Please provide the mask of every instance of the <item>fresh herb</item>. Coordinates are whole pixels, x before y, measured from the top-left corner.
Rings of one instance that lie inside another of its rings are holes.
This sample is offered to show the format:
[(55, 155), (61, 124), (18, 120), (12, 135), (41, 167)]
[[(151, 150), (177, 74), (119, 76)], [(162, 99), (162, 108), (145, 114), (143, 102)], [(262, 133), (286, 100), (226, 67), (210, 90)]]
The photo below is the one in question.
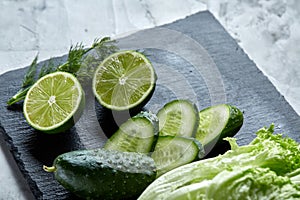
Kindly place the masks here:
[[(101, 39), (95, 39), (91, 47), (87, 48), (81, 43), (77, 43), (76, 45), (72, 45), (69, 50), (68, 57), (67, 61), (60, 65), (55, 65), (51, 58), (48, 63), (42, 66), (38, 76), (36, 79), (37, 69), (37, 64), (38, 56), (35, 57), (25, 75), (22, 83), (21, 88), (18, 92), (7, 101), (7, 105), (12, 105), (24, 99), (25, 99), (27, 93), (31, 86), (40, 78), (50, 73), (57, 71), (61, 71), (68, 72), (73, 74), (80, 80), (86, 80), (87, 78), (91, 78), (94, 71), (101, 61), (110, 54), (117, 51), (118, 47), (115, 45), (115, 41), (110, 39), (109, 37), (105, 37)], [(93, 54), (86, 54), (92, 50), (96, 51)]]
[[(107, 37), (100, 40), (98, 39), (97, 38), (94, 42), (94, 46), (90, 47), (94, 49), (91, 53), (85, 55), (81, 63), (81, 67), (79, 69), (77, 73), (77, 78), (78, 78), (80, 82), (85, 83), (92, 78), (95, 70), (98, 66), (100, 62), (102, 62), (105, 58), (114, 53), (118, 51), (120, 49), (115, 45), (115, 41), (109, 40), (111, 39)], [(88, 49), (89, 52), (92, 49)]]
[(30, 87), (34, 84), (35, 80), (35, 75), (37, 71), (37, 65), (38, 55), (36, 55), (36, 56), (32, 62), (25, 75), (22, 83), (21, 88), (15, 95), (10, 98), (7, 102), (8, 105), (12, 105), (24, 99)]
[(37, 69), (37, 65), (38, 55), (36, 55), (36, 56), (32, 62), (25, 76), (24, 77), (23, 83), (22, 84), (22, 88), (26, 88), (31, 85), (34, 84), (35, 81), (34, 80)]
[(52, 73), (56, 71), (57, 66), (54, 64), (52, 59), (50, 59), (47, 64), (46, 62), (42, 67), (39, 74), (38, 79), (48, 74)]

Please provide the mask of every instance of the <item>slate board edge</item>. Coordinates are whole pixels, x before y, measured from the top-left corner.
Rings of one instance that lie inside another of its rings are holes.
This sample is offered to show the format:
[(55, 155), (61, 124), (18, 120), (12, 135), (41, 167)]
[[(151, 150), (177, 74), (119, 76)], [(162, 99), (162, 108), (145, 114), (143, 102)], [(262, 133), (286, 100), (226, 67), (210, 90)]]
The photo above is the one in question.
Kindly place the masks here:
[[(11, 137), (7, 134), (6, 133), (5, 129), (1, 123), (1, 120), (0, 123), (0, 144), (6, 145), (4, 147), (0, 146), (3, 150), (4, 154), (8, 152), (11, 154), (9, 155), (5, 155), (7, 161), (10, 167), (16, 165), (18, 169), (14, 168), (14, 170), (19, 170), (16, 173), (23, 175), (22, 179), (24, 179), (23, 183), (19, 183), (21, 188), (23, 188), (22, 184), (26, 184), (27, 183), (31, 193), (37, 199), (41, 199), (43, 198), (43, 194), (41, 190), (39, 188), (37, 184), (32, 178), (26, 170), (24, 164), (21, 160), (20, 158), (20, 154)], [(65, 55), (50, 58), (50, 59), (43, 60), (37, 63), (38, 67), (38, 71), (40, 70), (43, 65), (53, 59), (60, 63), (61, 63), (67, 59), (67, 54), (63, 54)], [(29, 68), (29, 64), (28, 66), (23, 67), (14, 70), (8, 71), (0, 75), (0, 77), (5, 76), (6, 76), (6, 74), (18, 71), (25, 71)]]
[[(38, 198), (38, 199), (42, 197), (42, 194), (38, 187), (36, 183), (31, 177), (25, 169), (24, 164), (24, 163), (20, 161), (19, 155), (18, 151), (13, 151), (13, 149), (17, 149), (12, 141), (12, 138), (7, 134), (5, 134), (5, 130), (3, 126), (2, 126), (0, 121), (0, 144), (6, 146), (1, 146), (4, 156), (7, 161), (9, 165), (9, 166), (13, 168), (13, 170), (19, 170), (15, 173), (23, 176), (21, 182), (18, 182), (20, 188), (22, 189), (26, 186), (22, 186), (22, 184), (26, 184), (27, 183), (31, 193), (34, 197)], [(25, 197), (28, 198), (33, 198), (31, 197)], [(10, 153), (10, 155), (6, 154)], [(16, 178), (17, 180), (17, 177), (13, 177)]]

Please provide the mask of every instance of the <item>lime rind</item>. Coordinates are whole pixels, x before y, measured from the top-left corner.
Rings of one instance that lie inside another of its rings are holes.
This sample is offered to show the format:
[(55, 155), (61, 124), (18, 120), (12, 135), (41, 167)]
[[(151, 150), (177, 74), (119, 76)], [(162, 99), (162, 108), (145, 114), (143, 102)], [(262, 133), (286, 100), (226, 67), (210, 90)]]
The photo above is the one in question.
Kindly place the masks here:
[[(155, 88), (156, 80), (157, 79), (155, 71), (152, 65), (148, 59), (142, 54), (135, 51), (125, 50), (113, 54), (106, 58), (99, 66), (96, 70), (93, 80), (93, 91), (99, 103), (103, 106), (109, 109), (114, 110), (120, 111), (127, 110), (134, 108), (143, 103)], [(107, 89), (101, 93), (99, 91), (102, 89), (101, 86)], [(101, 76), (107, 76), (106, 78), (102, 78)], [(106, 74), (105, 70), (110, 72)], [(123, 78), (121, 74), (125, 74)], [(129, 59), (124, 59), (125, 56)], [(122, 86), (122, 81), (124, 81), (124, 83)], [(147, 77), (147, 74), (151, 75)], [(125, 84), (126, 80), (128, 84)], [(149, 73), (146, 73), (147, 70)]]
[[(75, 120), (78, 120), (84, 108), (84, 93), (81, 86), (79, 82), (74, 75), (66, 72), (55, 72), (45, 76), (41, 78), (31, 87), (26, 96), (24, 102), (23, 112), (26, 119), (29, 124), (34, 128), (43, 132), (54, 133), (65, 131), (73, 125)], [(53, 115), (56, 111), (56, 116), (52, 118), (52, 122), (44, 122), (48, 125), (44, 126), (40, 125), (36, 122), (33, 121), (32, 113), (41, 119), (39, 120), (49, 120), (49, 115)], [(65, 78), (65, 82), (70, 79), (70, 85), (62, 85), (64, 84), (53, 86), (59, 82), (58, 76), (61, 76)], [(49, 105), (53, 101), (50, 107), (46, 104), (37, 103), (37, 101), (47, 101)], [(37, 92), (41, 93), (37, 96), (41, 99), (33, 99)], [(72, 93), (71, 97), (63, 98), (66, 97), (66, 93)], [(27, 106), (35, 106), (35, 108), (30, 108)], [(74, 91), (69, 91), (70, 86)], [(55, 97), (59, 99), (59, 101), (55, 101)], [(49, 88), (49, 90), (45, 90), (44, 87)], [(58, 115), (57, 112), (60, 112), (61, 115)], [(72, 99), (70, 104), (70, 98)], [(57, 91), (62, 91), (61, 93)], [(50, 94), (55, 94), (53, 96)]]

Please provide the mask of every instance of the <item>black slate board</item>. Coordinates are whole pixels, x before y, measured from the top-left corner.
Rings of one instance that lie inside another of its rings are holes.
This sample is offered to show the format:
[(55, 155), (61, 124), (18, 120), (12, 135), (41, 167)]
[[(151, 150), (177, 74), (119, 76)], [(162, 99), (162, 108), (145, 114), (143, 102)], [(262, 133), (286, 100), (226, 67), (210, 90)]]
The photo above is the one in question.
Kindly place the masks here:
[[(260, 72), (256, 66), (209, 12), (200, 12), (185, 19), (157, 28), (141, 31), (119, 40), (119, 46), (123, 49), (139, 49), (145, 53), (153, 64), (158, 74), (157, 86), (153, 96), (145, 108), (154, 112), (165, 103), (176, 98), (182, 98), (189, 99), (196, 103), (200, 110), (210, 105), (220, 103), (230, 103), (240, 108), (244, 113), (245, 119), (243, 127), (236, 136), (239, 144), (247, 144), (255, 137), (255, 133), (259, 128), (275, 123), (277, 132), (282, 132), (300, 142), (300, 118), (264, 75)], [(77, 124), (68, 132), (57, 135), (47, 135), (37, 132), (27, 125), (23, 116), (21, 104), (8, 108), (5, 101), (17, 91), (26, 68), (6, 73), (0, 76), (0, 108), (1, 138), (4, 139), (19, 168), (30, 187), (36, 199), (75, 199), (77, 198), (62, 188), (54, 179), (52, 175), (42, 170), (42, 164), (51, 165), (52, 161), (58, 154), (76, 149), (102, 147), (107, 137), (103, 132), (110, 131), (107, 125), (111, 116), (95, 102), (90, 91), (86, 91), (88, 100), (85, 112)], [(53, 61), (60, 63), (67, 58), (64, 56)], [(115, 121), (119, 125), (126, 117)]]

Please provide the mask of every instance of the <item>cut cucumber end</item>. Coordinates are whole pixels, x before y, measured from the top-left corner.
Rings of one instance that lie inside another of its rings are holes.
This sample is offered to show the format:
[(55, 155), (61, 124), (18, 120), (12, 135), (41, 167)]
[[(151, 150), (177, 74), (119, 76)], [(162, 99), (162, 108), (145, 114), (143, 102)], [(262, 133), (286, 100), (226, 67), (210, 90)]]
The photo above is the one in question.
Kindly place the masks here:
[(105, 149), (122, 151), (123, 152), (131, 152), (148, 153), (152, 150), (155, 143), (158, 132), (158, 120), (156, 116), (148, 112), (141, 112), (121, 125), (118, 131), (111, 136), (111, 137), (106, 143), (104, 147)]
[(221, 104), (221, 105), (212, 106), (200, 111), (199, 114), (200, 121), (199, 124), (195, 138), (200, 141), (203, 145), (205, 145), (216, 139), (220, 138), (220, 134), (225, 128), (227, 123), (230, 116), (229, 106), (225, 104)]
[(155, 162), (157, 167), (157, 177), (175, 168), (191, 162), (200, 158), (198, 156), (203, 157), (204, 151), (202, 145), (197, 141), (193, 138), (180, 137), (168, 136), (159, 136), (154, 150), (151, 156)]
[(202, 110), (199, 113), (200, 120), (199, 124), (195, 138), (201, 142), (205, 148), (207, 154), (216, 146), (222, 143), (223, 141), (222, 139), (226, 137), (232, 137), (238, 132), (241, 127), (243, 123), (243, 113), (239, 109), (234, 106), (227, 104), (221, 104), (212, 106)]
[(173, 100), (165, 105), (163, 108), (158, 111), (157, 116), (159, 120), (159, 126), (160, 130), (159, 131), (161, 136), (178, 136), (193, 137), (196, 132), (198, 126), (199, 120), (198, 110), (197, 108), (191, 101), (187, 100)]

